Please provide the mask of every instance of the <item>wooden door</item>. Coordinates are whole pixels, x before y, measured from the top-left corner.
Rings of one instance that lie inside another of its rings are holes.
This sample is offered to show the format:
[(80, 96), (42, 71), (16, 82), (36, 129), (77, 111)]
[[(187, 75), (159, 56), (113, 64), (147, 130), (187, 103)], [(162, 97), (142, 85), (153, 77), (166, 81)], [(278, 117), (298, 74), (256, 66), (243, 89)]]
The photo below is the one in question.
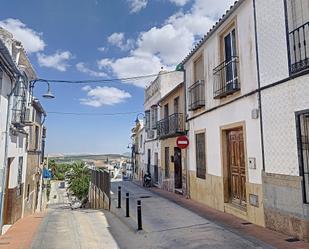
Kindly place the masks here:
[(244, 144), (243, 133), (242, 129), (237, 129), (239, 130), (234, 130), (228, 131), (227, 135), (228, 141), (228, 157), (229, 179), (229, 188), (230, 198), (231, 202), (242, 206), (246, 206), (246, 172), (245, 165)]
[(180, 149), (177, 147), (175, 147), (174, 150), (174, 174), (175, 188), (177, 189), (181, 189), (182, 187), (182, 171), (181, 154), (181, 149)]

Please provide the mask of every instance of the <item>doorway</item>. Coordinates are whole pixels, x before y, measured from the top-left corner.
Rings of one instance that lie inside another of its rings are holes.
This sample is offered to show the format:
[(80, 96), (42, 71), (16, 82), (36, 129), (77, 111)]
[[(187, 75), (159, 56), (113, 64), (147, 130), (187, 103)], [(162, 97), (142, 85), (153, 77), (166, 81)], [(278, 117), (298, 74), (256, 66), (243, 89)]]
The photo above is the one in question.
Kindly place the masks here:
[(151, 151), (149, 148), (147, 151), (147, 173), (149, 174), (150, 173), (151, 161)]
[(12, 211), (10, 205), (10, 198), (9, 187), (10, 171), (11, 165), (14, 159), (15, 158), (8, 158), (7, 168), (6, 171), (7, 171), (6, 176), (6, 183), (4, 195), (4, 199), (3, 216), (3, 224), (11, 224), (11, 213)]
[(231, 203), (238, 205), (242, 207), (246, 207), (246, 172), (244, 146), (244, 137), (242, 128), (237, 128), (239, 129), (228, 130), (226, 134), (227, 134), (227, 155), (228, 177), (228, 182), (229, 198)]
[(182, 189), (182, 170), (181, 153), (181, 149), (177, 147), (175, 147), (174, 150), (174, 175), (175, 189)]

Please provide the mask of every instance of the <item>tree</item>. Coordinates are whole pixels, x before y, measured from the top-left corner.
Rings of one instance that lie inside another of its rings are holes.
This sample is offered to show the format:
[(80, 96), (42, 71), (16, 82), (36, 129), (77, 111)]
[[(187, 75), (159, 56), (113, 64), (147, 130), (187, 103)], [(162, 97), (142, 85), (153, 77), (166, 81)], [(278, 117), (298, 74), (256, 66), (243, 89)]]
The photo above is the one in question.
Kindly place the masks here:
[(88, 196), (88, 192), (90, 179), (91, 174), (89, 169), (86, 167), (84, 162), (74, 162), (71, 166), (70, 172), (69, 170), (66, 175), (68, 179), (69, 186), (69, 190), (72, 191), (73, 195), (77, 197), (80, 201)]

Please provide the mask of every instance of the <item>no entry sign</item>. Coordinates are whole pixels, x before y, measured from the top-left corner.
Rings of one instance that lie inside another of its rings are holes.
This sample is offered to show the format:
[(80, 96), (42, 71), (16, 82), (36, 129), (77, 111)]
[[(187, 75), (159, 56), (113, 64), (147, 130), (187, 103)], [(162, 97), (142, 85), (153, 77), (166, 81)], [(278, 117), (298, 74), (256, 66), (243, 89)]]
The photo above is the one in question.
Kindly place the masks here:
[(178, 148), (183, 149), (187, 148), (189, 144), (189, 140), (188, 139), (186, 136), (181, 136), (177, 138), (176, 143)]

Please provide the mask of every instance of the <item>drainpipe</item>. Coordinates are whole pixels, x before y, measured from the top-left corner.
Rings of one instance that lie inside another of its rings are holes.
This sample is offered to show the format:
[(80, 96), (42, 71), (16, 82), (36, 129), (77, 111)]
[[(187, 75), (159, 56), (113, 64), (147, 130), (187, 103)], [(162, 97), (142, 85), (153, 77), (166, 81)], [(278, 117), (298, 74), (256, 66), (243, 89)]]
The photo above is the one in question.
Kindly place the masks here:
[(259, 56), (258, 49), (258, 44), (257, 25), (256, 6), (256, 0), (253, 0), (254, 21), (255, 39), (256, 59), (257, 71), (258, 91), (258, 107), (260, 111), (260, 126), (261, 140), (262, 160), (262, 164), (263, 170), (265, 173), (265, 161), (264, 142), (263, 122), (262, 107), (261, 87), (260, 76)]
[[(190, 176), (188, 166), (188, 150), (186, 147), (185, 152), (185, 160), (186, 178), (186, 198), (190, 198)], [(183, 79), (184, 91), (184, 109), (185, 125), (186, 127), (187, 119), (187, 102), (186, 85), (187, 87), (186, 80), (186, 71), (183, 66), (182, 64), (181, 66), (181, 70), (183, 73), (184, 81)], [(186, 131), (186, 135), (188, 135), (187, 133), (187, 129)]]
[(2, 181), (1, 187), (0, 198), (1, 203), (0, 208), (0, 225), (1, 235), (2, 233), (3, 221), (3, 217), (4, 201), (6, 193), (6, 188), (7, 182), (6, 182), (8, 171), (7, 173), (8, 161), (8, 156), (9, 134), (10, 124), (12, 112), (12, 97), (17, 88), (19, 84), (20, 75), (19, 77), (19, 75), (12, 79), (11, 78), (11, 82), (15, 81), (15, 85), (11, 91), (8, 95), (8, 99), (7, 116), (6, 121), (5, 142), (5, 149), (3, 166), (3, 172), (1, 181)]

